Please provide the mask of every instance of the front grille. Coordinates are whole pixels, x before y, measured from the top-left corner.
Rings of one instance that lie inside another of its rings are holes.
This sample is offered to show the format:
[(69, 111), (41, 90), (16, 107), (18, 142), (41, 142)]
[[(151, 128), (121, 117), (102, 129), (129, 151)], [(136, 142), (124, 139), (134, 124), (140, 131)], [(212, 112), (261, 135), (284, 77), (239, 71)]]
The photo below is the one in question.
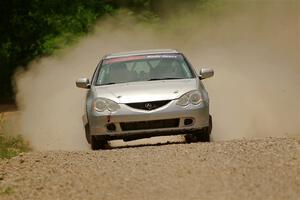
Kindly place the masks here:
[(174, 128), (179, 126), (179, 119), (177, 118), (175, 119), (157, 120), (150, 121), (146, 121), (132, 122), (120, 123), (121, 128), (123, 131), (142, 130), (150, 129), (169, 128)]
[(169, 100), (165, 100), (163, 101), (159, 101), (145, 102), (137, 103), (133, 103), (125, 104), (128, 106), (136, 109), (147, 110), (153, 110), (163, 106), (169, 103), (171, 101)]

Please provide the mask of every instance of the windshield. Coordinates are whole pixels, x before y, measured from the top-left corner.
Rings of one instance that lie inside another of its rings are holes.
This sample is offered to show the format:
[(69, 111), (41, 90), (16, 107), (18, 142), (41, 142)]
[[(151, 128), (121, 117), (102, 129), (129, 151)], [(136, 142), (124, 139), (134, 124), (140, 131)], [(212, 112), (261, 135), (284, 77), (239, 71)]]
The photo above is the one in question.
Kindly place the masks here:
[(195, 78), (190, 68), (184, 58), (181, 54), (158, 54), (156, 55), (151, 55), (135, 56), (123, 57), (108, 59), (103, 60), (101, 68), (96, 81), (96, 85), (104, 85), (122, 83), (128, 82), (145, 81), (165, 80), (170, 79), (184, 79)]

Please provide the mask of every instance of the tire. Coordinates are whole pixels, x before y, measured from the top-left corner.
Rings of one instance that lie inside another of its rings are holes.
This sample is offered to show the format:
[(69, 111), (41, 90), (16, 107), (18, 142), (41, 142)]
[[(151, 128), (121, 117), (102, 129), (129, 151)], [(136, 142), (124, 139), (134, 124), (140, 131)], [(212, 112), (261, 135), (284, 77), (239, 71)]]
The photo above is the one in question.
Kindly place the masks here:
[(86, 124), (84, 128), (85, 128), (85, 133), (86, 139), (89, 144), (91, 144), (91, 138), (89, 124)]
[(210, 142), (210, 137), (212, 129), (212, 117), (213, 116), (209, 115), (209, 126), (203, 129), (200, 134), (196, 134), (198, 135), (196, 136), (199, 142)]
[(212, 129), (212, 117), (213, 116), (209, 115), (209, 126), (202, 129), (202, 130), (189, 134), (188, 133), (185, 137), (185, 139), (187, 143), (198, 142), (210, 142), (210, 137)]
[(198, 142), (198, 139), (195, 135), (197, 134), (190, 133), (188, 134), (187, 134), (184, 136), (185, 138), (186, 143), (193, 143)]
[(213, 126), (212, 121), (212, 117), (213, 116), (209, 115), (209, 130), (208, 131), (210, 136)]
[(196, 136), (198, 141), (201, 142), (210, 142), (210, 134), (206, 131), (205, 131), (201, 133)]
[(98, 139), (96, 136), (92, 136), (90, 137), (91, 141), (90, 139), (91, 143), (90, 142), (91, 146), (91, 149), (94, 150), (105, 149), (107, 145), (107, 140), (102, 139)]

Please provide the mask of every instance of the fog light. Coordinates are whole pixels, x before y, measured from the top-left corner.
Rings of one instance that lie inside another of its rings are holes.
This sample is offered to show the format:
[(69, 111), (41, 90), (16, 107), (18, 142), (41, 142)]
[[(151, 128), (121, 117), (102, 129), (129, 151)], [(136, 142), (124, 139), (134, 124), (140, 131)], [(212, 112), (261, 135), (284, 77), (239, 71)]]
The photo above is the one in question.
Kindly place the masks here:
[(107, 124), (107, 126), (106, 126), (109, 131), (115, 131), (116, 129), (116, 127), (114, 123), (109, 123), (111, 124)]
[(184, 121), (184, 125), (187, 126), (192, 124), (193, 123), (193, 119), (185, 119)]

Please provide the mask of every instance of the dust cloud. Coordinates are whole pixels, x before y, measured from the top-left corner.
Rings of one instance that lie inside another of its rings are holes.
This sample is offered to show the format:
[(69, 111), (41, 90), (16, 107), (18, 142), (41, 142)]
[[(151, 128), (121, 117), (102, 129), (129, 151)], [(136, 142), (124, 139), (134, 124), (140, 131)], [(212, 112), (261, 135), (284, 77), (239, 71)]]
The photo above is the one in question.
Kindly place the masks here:
[(181, 10), (173, 14), (168, 7), (168, 15), (160, 22), (152, 24), (140, 22), (126, 10), (102, 20), (97, 24), (94, 32), (82, 40), (72, 48), (66, 49), (58, 55), (37, 60), (31, 63), (26, 71), (19, 70), (16, 74), (16, 86), (17, 102), (20, 108), (19, 117), (15, 124), (16, 132), (20, 133), (30, 142), (34, 149), (39, 150), (59, 149), (68, 150), (79, 150), (88, 148), (85, 138), (81, 118), (84, 111), (84, 98), (87, 91), (75, 87), (75, 80), (80, 77), (90, 77), (102, 56), (108, 53), (113, 52), (157, 48), (174, 48), (183, 51), (197, 69), (208, 66), (215, 69), (215, 77), (204, 81), (210, 95), (214, 126), (212, 135), (214, 140), (222, 140), (242, 138), (256, 138), (272, 136), (294, 136), (300, 134), (300, 77), (299, 3), (295, 1), (265, 1), (225, 1), (220, 6), (203, 8), (195, 6), (189, 10)]

